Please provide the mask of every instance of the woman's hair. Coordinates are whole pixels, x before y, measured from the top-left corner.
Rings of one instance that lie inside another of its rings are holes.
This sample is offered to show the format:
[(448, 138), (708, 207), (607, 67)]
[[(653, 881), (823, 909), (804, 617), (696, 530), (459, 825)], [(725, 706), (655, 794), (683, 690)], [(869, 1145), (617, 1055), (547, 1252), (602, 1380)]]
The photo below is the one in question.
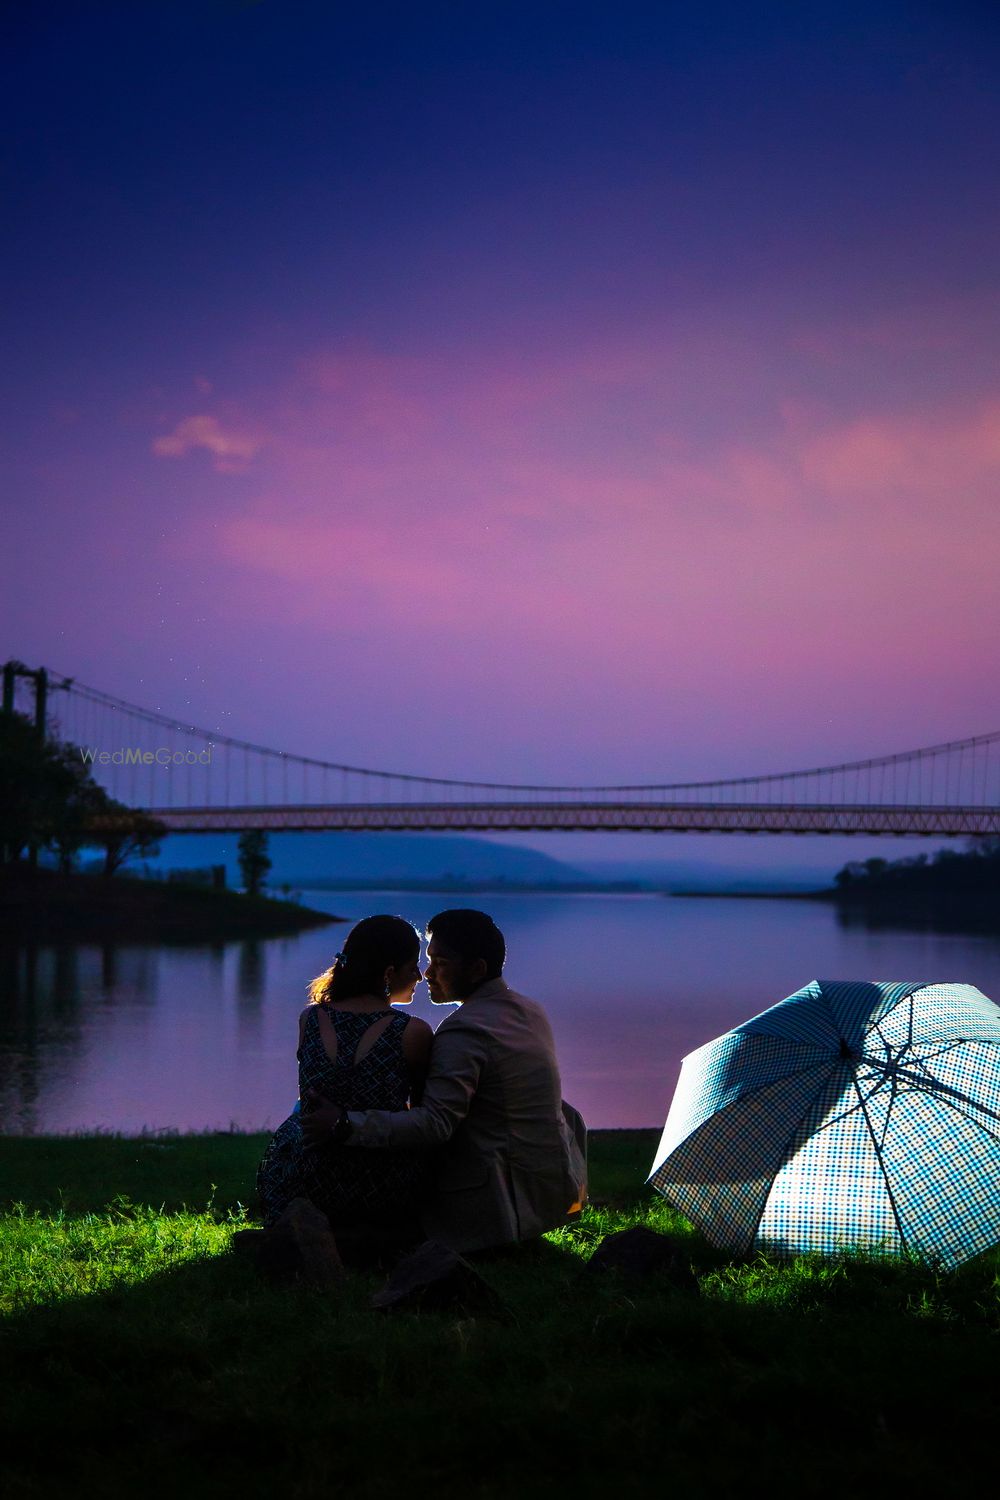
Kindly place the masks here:
[(362, 994), (380, 995), (383, 991), (385, 969), (391, 966), (397, 967), (416, 958), (420, 950), (420, 938), (411, 924), (399, 917), (388, 915), (374, 915), (361, 920), (350, 932), (332, 967), (313, 980), (309, 986), (309, 998), (312, 1003), (332, 1003)]

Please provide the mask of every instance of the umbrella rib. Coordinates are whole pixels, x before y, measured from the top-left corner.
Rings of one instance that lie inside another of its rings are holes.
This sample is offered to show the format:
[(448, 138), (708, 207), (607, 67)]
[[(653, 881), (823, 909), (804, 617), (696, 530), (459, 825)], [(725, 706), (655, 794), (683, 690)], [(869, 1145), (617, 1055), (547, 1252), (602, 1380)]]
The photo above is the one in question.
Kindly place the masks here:
[(889, 1050), (890, 1045), (882, 1033), (881, 1027), (886, 1021), (902, 1005), (909, 1004), (908, 1040), (906, 1045), (910, 1045), (912, 1041), (914, 1012), (913, 1011), (912, 993), (901, 997), (891, 1005), (889, 1009), (874, 1022), (867, 1033), (870, 1037), (873, 1031), (877, 1033), (884, 1046)]
[[(1000, 1134), (996, 1133), (953, 1100), (942, 1094), (931, 1091), (931, 1096), (947, 1107), (951, 1109), (988, 1136), (991, 1141), (1000, 1142)], [(983, 1113), (990, 1115), (994, 1119), (1000, 1120), (1000, 1115), (979, 1105), (973, 1107), (981, 1109)], [(927, 1093), (927, 1090), (914, 1089), (913, 1091), (919, 1093)]]
[(852, 1064), (851, 1068), (854, 1085), (876, 1155), (879, 1168), (881, 1172), (890, 1206), (902, 1247), (907, 1249), (907, 1240), (889, 1180), (888, 1174), (882, 1151), (875, 1132), (858, 1079), (856, 1067)]
[[(859, 1089), (859, 1103), (847, 1108), (841, 1113), (825, 1121), (821, 1128), (825, 1129), (843, 1120), (864, 1107), (864, 1101), (860, 1097)], [(752, 1244), (758, 1233), (763, 1216), (766, 1211), (768, 1194), (757, 1217), (751, 1237), (750, 1242)], [(795, 1127), (789, 1139), (789, 1145), (793, 1144), (799, 1127)], [(876, 1085), (876, 1089), (881, 1087), (881, 1081)]]
[[(856, 1103), (843, 1109), (841, 1113), (831, 1116), (823, 1122), (817, 1130), (826, 1130), (848, 1118), (855, 1113), (862, 1107), (861, 1103)], [(885, 1079), (880, 1079), (869, 1092), (865, 1099), (869, 1099), (883, 1087)]]
[(948, 1042), (937, 1051), (920, 1055), (915, 1061), (922, 1063), (945, 1055), (959, 1047), (975, 1042), (990, 1046), (996, 1046), (998, 1042), (985, 1038), (959, 1038)]
[[(881, 1135), (881, 1145), (884, 1146), (889, 1121), (897, 1092), (894, 1074), (884, 1073), (874, 1081), (872, 1086), (864, 1097), (865, 1104), (870, 1101), (885, 1088), (888, 1082), (890, 1089), (890, 1099)], [(844, 1115), (838, 1118), (845, 1118), (862, 1106), (858, 1105), (854, 1110), (846, 1111)], [(872, 1130), (871, 1122), (866, 1113), (866, 1122)], [(874, 1130), (872, 1132), (874, 1144)]]
[(897, 1075), (893, 1073), (889, 1076), (890, 1098), (883, 1123), (879, 1148), (880, 1157), (885, 1146), (888, 1129), (894, 1106), (899, 1092)]
[(1000, 1114), (983, 1104), (979, 1104), (973, 1097), (937, 1080), (930, 1075), (923, 1076), (919, 1073), (903, 1069), (893, 1069), (890, 1075), (894, 1080), (897, 1076), (905, 1082), (912, 1085), (915, 1091), (945, 1100), (951, 1097), (958, 1101), (971, 1105), (982, 1113), (1000, 1121)]

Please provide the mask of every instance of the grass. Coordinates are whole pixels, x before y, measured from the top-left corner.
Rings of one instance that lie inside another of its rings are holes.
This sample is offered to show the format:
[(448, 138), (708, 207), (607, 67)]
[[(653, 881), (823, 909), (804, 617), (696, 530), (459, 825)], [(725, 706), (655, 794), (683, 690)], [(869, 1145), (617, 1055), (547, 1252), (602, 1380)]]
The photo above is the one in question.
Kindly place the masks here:
[[(266, 1286), (245, 1262), (225, 1253), (233, 1228), (241, 1226), (264, 1136), (0, 1140), (0, 1175), (6, 1201), (0, 1223), (0, 1435), (8, 1496), (42, 1495), (71, 1484), (75, 1495), (266, 1494), (358, 1500), (431, 1492), (437, 1497), (646, 1494), (862, 1496), (883, 1485), (920, 1494), (952, 1490), (993, 1459), (1000, 1321), (1000, 1256), (984, 1257), (949, 1276), (907, 1261), (733, 1258), (711, 1251), (684, 1221), (641, 1185), (655, 1146), (656, 1132), (606, 1132), (592, 1137), (592, 1205), (580, 1226), (515, 1254), (479, 1262), (509, 1311), (505, 1319), (429, 1313), (380, 1314), (367, 1304), (381, 1277), (356, 1273), (335, 1293)], [(698, 1297), (656, 1278), (639, 1282), (587, 1273), (584, 1264), (603, 1235), (638, 1223), (672, 1235), (698, 1274)]]

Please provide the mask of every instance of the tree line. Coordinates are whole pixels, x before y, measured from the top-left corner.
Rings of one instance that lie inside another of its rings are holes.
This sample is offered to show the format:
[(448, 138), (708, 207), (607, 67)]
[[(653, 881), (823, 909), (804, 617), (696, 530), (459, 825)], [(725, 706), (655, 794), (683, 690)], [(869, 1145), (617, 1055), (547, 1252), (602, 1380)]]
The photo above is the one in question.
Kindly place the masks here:
[(957, 898), (963, 895), (1000, 894), (1000, 836), (983, 836), (970, 839), (964, 852), (942, 847), (931, 857), (924, 853), (892, 861), (877, 857), (847, 864), (836, 874), (835, 883), (840, 898), (851, 900), (894, 900), (916, 896)]
[(130, 857), (158, 854), (158, 842), (168, 831), (163, 823), (112, 798), (93, 778), (78, 747), (68, 742), (40, 738), (34, 724), (18, 711), (0, 714), (0, 859), (5, 866), (19, 862), (26, 855), (33, 864), (40, 852), (54, 853), (60, 871), (72, 873), (82, 847), (96, 847), (104, 852), (103, 874), (113, 876)]
[[(13, 711), (0, 714), (0, 865), (9, 867), (27, 860), (33, 865), (40, 854), (54, 855), (59, 870), (68, 875), (76, 871), (80, 850), (92, 847), (104, 851), (103, 876), (113, 877), (131, 858), (157, 856), (161, 839), (170, 831), (163, 822), (114, 798), (94, 780), (79, 747), (67, 741), (41, 739), (35, 724), (23, 714)], [(256, 896), (272, 863), (267, 854), (267, 833), (252, 829), (239, 837), (238, 857), (244, 888)]]

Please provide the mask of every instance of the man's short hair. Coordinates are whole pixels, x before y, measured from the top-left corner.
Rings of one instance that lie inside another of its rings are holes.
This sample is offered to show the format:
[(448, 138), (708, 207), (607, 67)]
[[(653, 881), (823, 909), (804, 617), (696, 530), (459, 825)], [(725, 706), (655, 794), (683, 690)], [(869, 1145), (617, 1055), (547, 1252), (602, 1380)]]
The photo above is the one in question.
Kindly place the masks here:
[(433, 936), (451, 950), (463, 961), (469, 963), (482, 959), (486, 964), (486, 981), (501, 976), (506, 954), (505, 940), (502, 933), (488, 914), (474, 909), (450, 909), (440, 913), (431, 919), (426, 928), (428, 938)]

